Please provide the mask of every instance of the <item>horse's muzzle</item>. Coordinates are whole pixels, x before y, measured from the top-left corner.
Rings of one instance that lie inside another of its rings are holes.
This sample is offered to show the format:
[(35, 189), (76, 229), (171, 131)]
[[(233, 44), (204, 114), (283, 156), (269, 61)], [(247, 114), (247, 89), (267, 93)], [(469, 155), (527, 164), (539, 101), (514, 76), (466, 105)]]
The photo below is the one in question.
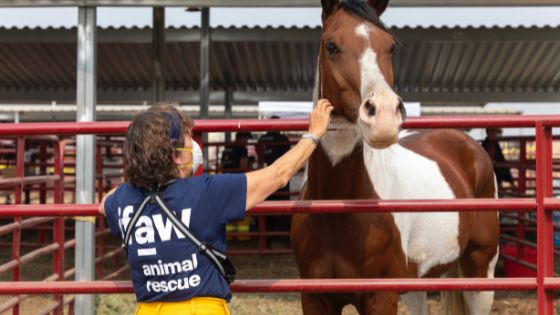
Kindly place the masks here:
[(397, 142), (398, 138), (398, 134), (401, 124), (406, 116), (406, 112), (404, 105), (399, 97), (395, 95), (385, 95), (376, 94), (366, 100), (360, 105), (359, 112), (358, 124), (362, 133), (363, 137), (367, 144), (376, 149), (383, 149)]

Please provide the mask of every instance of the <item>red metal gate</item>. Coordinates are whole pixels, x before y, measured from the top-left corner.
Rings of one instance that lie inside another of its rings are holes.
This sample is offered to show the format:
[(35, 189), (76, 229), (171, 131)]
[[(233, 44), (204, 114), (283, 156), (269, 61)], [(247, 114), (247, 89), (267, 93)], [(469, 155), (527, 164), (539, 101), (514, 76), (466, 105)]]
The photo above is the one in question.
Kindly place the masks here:
[[(417, 200), (397, 201), (375, 200), (319, 201), (308, 202), (278, 201), (264, 202), (249, 211), (250, 213), (345, 212), (366, 212), (383, 211), (387, 212), (438, 211), (537, 211), (537, 278), (463, 279), (327, 279), (305, 280), (298, 279), (282, 280), (238, 280), (232, 286), (233, 292), (342, 292), (392, 290), (398, 291), (481, 290), (537, 290), (538, 314), (554, 314), (553, 291), (560, 288), (560, 280), (553, 277), (553, 233), (552, 210), (560, 208), (560, 200), (552, 198), (552, 127), (560, 126), (560, 115), (548, 116), (469, 116), (447, 117), (412, 118), (405, 123), (405, 128), (433, 128), (522, 127), (535, 129), (537, 149), (536, 160), (536, 198), (507, 199)], [(130, 282), (120, 281), (60, 282), (0, 282), (0, 294), (61, 294), (84, 293), (127, 293), (133, 291)], [(124, 134), (129, 122), (100, 122), (96, 123), (44, 123), (0, 125), (0, 136), (25, 136), (49, 133), (58, 135), (95, 134)], [(278, 130), (306, 130), (307, 120), (283, 120), (271, 122), (255, 120), (197, 120), (195, 126), (195, 132), (261, 131)], [(0, 206), (0, 217), (49, 216), (91, 216), (97, 214), (97, 205), (56, 204), (52, 205), (24, 205)]]

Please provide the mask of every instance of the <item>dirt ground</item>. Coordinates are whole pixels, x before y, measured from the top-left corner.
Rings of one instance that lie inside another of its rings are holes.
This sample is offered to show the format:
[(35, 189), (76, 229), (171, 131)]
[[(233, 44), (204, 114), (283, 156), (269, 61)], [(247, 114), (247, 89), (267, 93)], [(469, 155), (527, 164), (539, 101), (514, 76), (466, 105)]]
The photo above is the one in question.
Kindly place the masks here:
[[(251, 315), (302, 314), (298, 294), (235, 294), (229, 305), (232, 314)], [(239, 279), (247, 279), (298, 278), (297, 269), (292, 256), (286, 255), (279, 256), (236, 256), (232, 258), (238, 270)], [(537, 314), (536, 299), (534, 293), (497, 292), (492, 314), (502, 314), (507, 315), (512, 314)], [(135, 309), (135, 300), (133, 294), (123, 295), (99, 295), (96, 299), (96, 314), (101, 315), (126, 314), (133, 314)], [(24, 301), (20, 314), (35, 314), (51, 300), (48, 296), (37, 296)], [(444, 314), (439, 298), (439, 294), (430, 294), (429, 305), (430, 314), (436, 315)], [(31, 265), (26, 268), (26, 277), (33, 278), (41, 276), (44, 272), (40, 271), (36, 266)], [(348, 306), (343, 310), (343, 315), (359, 314), (352, 306)], [(399, 303), (399, 315), (408, 314), (404, 305)], [(10, 297), (0, 296), (0, 304)], [(37, 263), (49, 266), (47, 258), (42, 262)], [(126, 274), (120, 279), (126, 279), (130, 276)], [(10, 312), (5, 312), (0, 315), (11, 314)], [(558, 306), (556, 312), (560, 312), (560, 308)], [(2, 280), (7, 280), (4, 276)]]

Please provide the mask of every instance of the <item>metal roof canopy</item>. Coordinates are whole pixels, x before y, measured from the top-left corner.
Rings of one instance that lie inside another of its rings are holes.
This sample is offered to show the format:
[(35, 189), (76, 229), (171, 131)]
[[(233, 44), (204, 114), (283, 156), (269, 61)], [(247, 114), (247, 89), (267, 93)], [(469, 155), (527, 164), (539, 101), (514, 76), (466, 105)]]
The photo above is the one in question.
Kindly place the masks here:
[[(1, 0), (0, 7), (27, 7), (50, 6), (160, 6), (199, 7), (319, 7), (320, 0)], [(431, 6), (450, 7), (479, 6), (555, 6), (560, 5), (560, 0), (393, 0), (389, 3), (391, 7), (427, 7)]]
[[(556, 58), (560, 50), (560, 28), (508, 28), (397, 28), (392, 30), (404, 44), (394, 61), (395, 83), (398, 92), (405, 100), (432, 103), (478, 104), (486, 102), (560, 102), (560, 58)], [(227, 90), (232, 90), (235, 104), (251, 104), (266, 100), (302, 101), (311, 99), (320, 28), (212, 28), (210, 76), (210, 104), (223, 104)], [(0, 29), (0, 103), (74, 102), (75, 97), (75, 80), (74, 76), (76, 29)], [(138, 103), (151, 100), (151, 28), (108, 28), (98, 30), (99, 69), (98, 82), (98, 99), (100, 103)], [(166, 98), (188, 104), (197, 104), (199, 99), (199, 50), (200, 28), (168, 28), (166, 34), (168, 55), (164, 64), (166, 71)]]

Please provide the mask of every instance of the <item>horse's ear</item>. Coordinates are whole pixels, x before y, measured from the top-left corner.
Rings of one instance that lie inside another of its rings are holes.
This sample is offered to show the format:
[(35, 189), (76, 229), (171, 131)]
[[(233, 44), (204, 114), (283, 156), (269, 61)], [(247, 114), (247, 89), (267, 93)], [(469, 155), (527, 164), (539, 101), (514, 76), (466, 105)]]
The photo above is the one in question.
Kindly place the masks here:
[(368, 1), (370, 5), (376, 12), (378, 16), (381, 16), (387, 7), (389, 2), (389, 0), (368, 0)]
[(335, 7), (339, 2), (339, 0), (321, 0), (322, 8), (322, 18), (323, 22), (325, 21), (328, 16), (332, 13)]

